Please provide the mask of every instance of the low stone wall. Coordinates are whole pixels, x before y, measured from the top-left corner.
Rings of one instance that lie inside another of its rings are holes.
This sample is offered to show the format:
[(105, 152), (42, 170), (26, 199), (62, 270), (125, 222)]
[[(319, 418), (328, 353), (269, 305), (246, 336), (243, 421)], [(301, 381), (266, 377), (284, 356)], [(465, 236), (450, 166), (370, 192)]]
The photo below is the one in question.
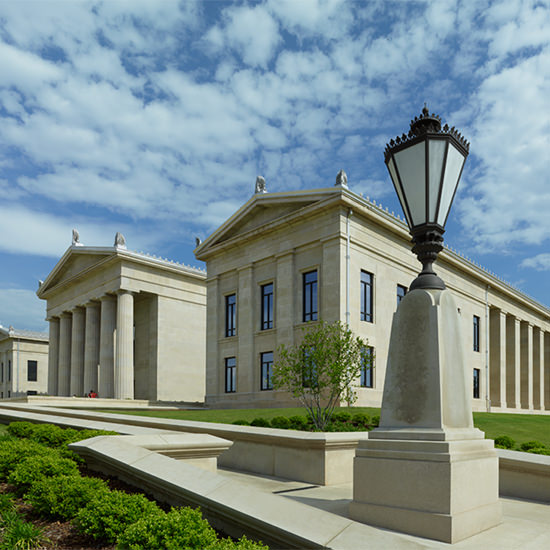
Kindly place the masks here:
[(499, 485), (500, 495), (522, 498), (544, 502), (550, 502), (550, 456), (547, 456), (508, 450), (498, 450), (499, 462)]

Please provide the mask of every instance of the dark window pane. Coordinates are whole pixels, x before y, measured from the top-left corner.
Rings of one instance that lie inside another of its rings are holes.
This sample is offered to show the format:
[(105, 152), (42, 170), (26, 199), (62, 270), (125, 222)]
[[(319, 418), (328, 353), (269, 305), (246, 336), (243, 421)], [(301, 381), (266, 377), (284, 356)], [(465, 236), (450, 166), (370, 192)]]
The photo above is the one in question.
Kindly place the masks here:
[(303, 274), (303, 322), (316, 321), (318, 318), (317, 295), (317, 270)]
[(261, 354), (261, 390), (269, 390), (273, 389), (272, 378), (273, 356), (273, 352), (265, 352)]
[(473, 397), (475, 398), (479, 398), (480, 396), (480, 369), (473, 368)]
[(236, 361), (235, 357), (225, 358), (225, 389), (226, 393), (231, 393), (236, 391)]
[(273, 328), (273, 283), (269, 283), (261, 287), (262, 300), (261, 323), (261, 330), (264, 330)]
[(30, 360), (29, 359), (27, 363), (28, 367), (28, 381), (37, 381), (37, 361)]
[(236, 297), (235, 293), (230, 295), (226, 296), (225, 313), (225, 337), (235, 336), (236, 332)]
[(473, 350), (477, 352), (481, 351), (480, 350), (480, 319), (479, 317), (474, 315), (473, 320)]
[(362, 360), (362, 365), (360, 379), (360, 384), (362, 387), (373, 388), (374, 386), (374, 348), (370, 346), (363, 349)]
[(373, 322), (373, 276), (369, 273), (361, 270), (361, 301), (360, 320), (368, 322)]

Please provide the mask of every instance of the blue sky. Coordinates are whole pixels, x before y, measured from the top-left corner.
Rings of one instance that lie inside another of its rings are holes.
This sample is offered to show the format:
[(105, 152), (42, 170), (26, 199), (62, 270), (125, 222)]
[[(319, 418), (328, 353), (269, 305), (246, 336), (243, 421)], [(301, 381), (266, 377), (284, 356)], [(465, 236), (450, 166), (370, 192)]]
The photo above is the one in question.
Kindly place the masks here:
[(45, 331), (45, 303), (35, 297), (38, 279), (44, 279), (71, 243), (71, 229), (76, 227), (85, 246), (112, 246), (117, 230), (125, 235), (129, 250), (141, 250), (200, 267), (192, 254), (196, 235), (204, 239), (252, 195), (257, 174), (266, 177), (268, 192), (333, 186), (339, 168), (347, 171), (350, 187), (401, 213), (382, 158), (386, 141), (408, 130), (410, 120), (425, 104), (470, 139), (470, 153), (447, 227), (446, 242), (546, 305), (550, 305), (550, 85), (550, 1), (392, 1), (282, 0), (254, 2), (192, 1), (10, 1), (0, 1), (0, 324)]

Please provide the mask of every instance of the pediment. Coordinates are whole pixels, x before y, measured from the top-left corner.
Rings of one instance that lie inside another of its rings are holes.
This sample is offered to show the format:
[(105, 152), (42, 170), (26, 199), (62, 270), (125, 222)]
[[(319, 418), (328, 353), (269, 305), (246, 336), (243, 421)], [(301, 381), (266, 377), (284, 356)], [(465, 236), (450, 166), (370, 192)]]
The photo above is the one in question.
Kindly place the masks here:
[(70, 248), (61, 259), (51, 272), (46, 280), (39, 289), (38, 294), (42, 294), (49, 289), (59, 285), (65, 281), (73, 279), (81, 273), (87, 272), (96, 265), (113, 256), (114, 252), (94, 252), (83, 250), (77, 250)]

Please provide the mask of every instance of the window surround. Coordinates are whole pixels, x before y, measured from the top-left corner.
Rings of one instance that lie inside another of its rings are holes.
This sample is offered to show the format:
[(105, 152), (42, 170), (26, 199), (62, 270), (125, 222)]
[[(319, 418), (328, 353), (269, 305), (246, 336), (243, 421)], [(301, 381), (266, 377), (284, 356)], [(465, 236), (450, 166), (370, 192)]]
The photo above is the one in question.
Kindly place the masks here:
[(473, 398), (478, 399), (480, 398), (480, 385), (481, 379), (480, 381), (481, 370), (478, 368), (474, 368), (473, 371)]
[[(319, 268), (315, 268), (301, 271), (302, 281), (302, 317), (301, 315), (302, 322), (310, 322), (319, 320)], [(306, 281), (306, 278), (315, 273), (315, 279), (310, 281)]]
[(233, 357), (227, 357), (224, 359), (225, 373), (225, 393), (236, 393), (236, 359), (233, 355)]
[(269, 351), (267, 352), (262, 352), (260, 355), (260, 359), (261, 373), (260, 371), (261, 389), (263, 391), (268, 391), (273, 390), (272, 378), (273, 368), (273, 351)]
[(275, 286), (273, 281), (260, 285), (261, 303), (261, 312), (260, 329), (261, 331), (273, 329), (274, 327), (274, 290)]
[[(363, 348), (362, 355), (362, 363), (360, 377), (360, 387), (365, 388), (371, 389), (375, 387), (374, 381), (375, 377), (375, 355), (373, 346), (368, 346)], [(363, 359), (366, 355), (370, 355), (371, 361), (370, 369), (365, 367)]]
[(480, 351), (480, 317), (475, 315), (473, 317), (473, 351), (478, 352)]
[(360, 320), (365, 322), (374, 323), (374, 274), (362, 269), (360, 273)]
[(224, 335), (226, 338), (236, 336), (237, 326), (237, 296), (236, 292), (232, 292), (224, 295), (225, 324), (224, 329)]

